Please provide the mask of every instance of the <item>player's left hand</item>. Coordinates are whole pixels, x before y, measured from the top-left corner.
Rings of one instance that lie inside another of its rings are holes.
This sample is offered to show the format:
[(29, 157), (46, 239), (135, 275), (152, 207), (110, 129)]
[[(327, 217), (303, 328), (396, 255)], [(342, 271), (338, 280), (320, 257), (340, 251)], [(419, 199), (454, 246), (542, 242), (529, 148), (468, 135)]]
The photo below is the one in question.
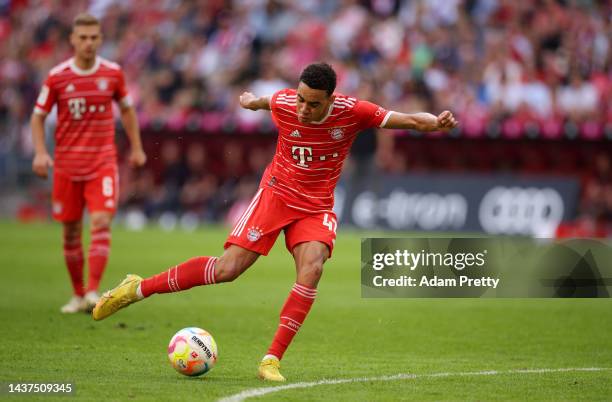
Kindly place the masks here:
[(438, 115), (437, 118), (438, 129), (442, 131), (447, 131), (452, 129), (458, 125), (458, 123), (451, 112), (449, 111), (444, 111)]
[(146, 162), (146, 155), (142, 149), (133, 149), (130, 153), (128, 160), (129, 164), (133, 167), (139, 167), (143, 166)]

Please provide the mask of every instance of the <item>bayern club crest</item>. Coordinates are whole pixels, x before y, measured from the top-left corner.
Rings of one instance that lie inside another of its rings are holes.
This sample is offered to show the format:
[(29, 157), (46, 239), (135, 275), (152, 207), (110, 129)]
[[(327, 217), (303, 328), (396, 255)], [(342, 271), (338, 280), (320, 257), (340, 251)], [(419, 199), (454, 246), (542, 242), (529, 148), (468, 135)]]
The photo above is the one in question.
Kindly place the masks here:
[(332, 128), (334, 129), (330, 129), (329, 131), (331, 138), (335, 140), (339, 140), (343, 138), (344, 136), (344, 132), (342, 128)]
[(107, 79), (103, 78), (97, 80), (97, 86), (100, 91), (104, 91), (108, 89), (109, 85), (109, 83)]
[(254, 242), (260, 239), (263, 234), (263, 231), (258, 227), (250, 227), (248, 230), (247, 235), (247, 239), (252, 242)]
[(53, 213), (57, 214), (61, 214), (63, 210), (63, 206), (61, 202), (57, 201), (55, 201), (52, 203), (52, 207)]

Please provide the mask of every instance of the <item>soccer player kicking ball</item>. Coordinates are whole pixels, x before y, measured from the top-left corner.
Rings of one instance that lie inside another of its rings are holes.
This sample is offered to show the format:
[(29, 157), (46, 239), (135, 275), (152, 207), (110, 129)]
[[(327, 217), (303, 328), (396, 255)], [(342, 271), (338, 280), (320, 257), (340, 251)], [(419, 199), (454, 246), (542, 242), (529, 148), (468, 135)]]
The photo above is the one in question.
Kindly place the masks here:
[[(129, 161), (133, 166), (142, 166), (147, 160), (142, 148), (136, 115), (127, 92), (124, 76), (119, 66), (95, 55), (102, 39), (99, 21), (94, 17), (87, 14), (80, 14), (74, 20), (70, 40), (74, 50), (74, 57), (51, 69), (38, 97), (31, 119), (31, 123), (35, 153), (32, 166), (35, 173), (45, 179), (49, 168), (54, 167), (53, 178), (52, 205), (53, 218), (63, 223), (63, 247), (65, 259), (72, 283), (74, 295), (68, 303), (61, 308), (62, 313), (73, 313), (92, 310), (99, 298), (97, 290), (108, 259), (111, 235), (109, 226), (117, 204), (117, 168), (112, 100), (118, 102), (121, 108), (121, 118), (131, 145)], [(89, 280), (85, 290), (83, 280), (84, 257), (81, 243), (83, 206), (89, 210), (91, 221), (91, 242), (88, 254)], [(55, 161), (49, 154), (45, 145), (44, 121), (55, 103), (57, 106), (57, 126), (55, 132)]]
[(370, 127), (432, 131), (453, 129), (457, 123), (450, 112), (446, 111), (437, 116), (427, 113), (405, 114), (386, 110), (378, 105), (334, 92), (336, 84), (336, 74), (330, 65), (322, 63), (308, 65), (301, 74), (297, 89), (284, 89), (270, 96), (257, 97), (247, 91), (240, 96), (240, 106), (252, 110), (269, 109), (279, 131), (276, 154), (264, 174), (259, 189), (247, 209), (231, 232), (224, 246), (225, 251), (221, 257), (195, 257), (147, 280), (131, 274), (114, 289), (104, 294), (93, 311), (93, 319), (101, 320), (128, 305), (157, 293), (179, 292), (197, 286), (233, 281), (254, 263), (260, 255), (267, 255), (282, 229), (285, 233), (286, 247), (294, 258), (297, 274), (296, 280), (280, 313), (280, 322), (271, 344), (259, 367), (258, 376), (264, 380), (285, 381), (279, 370), (279, 361), (306, 318), (317, 295), (317, 285), (321, 277), (325, 261), (331, 257), (336, 236), (337, 220), (332, 208), (334, 202), (333, 193), (351, 144), (360, 131)]

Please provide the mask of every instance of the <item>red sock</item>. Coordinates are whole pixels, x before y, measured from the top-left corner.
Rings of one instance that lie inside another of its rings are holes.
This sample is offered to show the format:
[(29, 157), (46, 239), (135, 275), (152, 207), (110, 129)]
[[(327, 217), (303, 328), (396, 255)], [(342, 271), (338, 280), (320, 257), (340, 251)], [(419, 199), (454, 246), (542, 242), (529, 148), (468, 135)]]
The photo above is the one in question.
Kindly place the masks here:
[(91, 231), (91, 242), (88, 255), (89, 273), (89, 279), (87, 291), (97, 291), (107, 263), (110, 247), (111, 234), (110, 233), (110, 228), (107, 227)]
[(65, 262), (70, 276), (74, 294), (78, 296), (84, 296), (83, 281), (83, 268), (84, 262), (82, 246), (80, 238), (71, 240), (64, 237), (64, 242), (63, 247)]
[(142, 281), (141, 286), (142, 296), (147, 297), (155, 293), (165, 293), (176, 292), (186, 290), (195, 286), (215, 284), (215, 272), (214, 270), (217, 257), (195, 257), (166, 271)]
[(317, 292), (316, 288), (311, 288), (295, 283), (280, 313), (280, 322), (272, 343), (267, 353), (276, 356), (280, 360), (297, 332), (303, 323), (315, 299)]

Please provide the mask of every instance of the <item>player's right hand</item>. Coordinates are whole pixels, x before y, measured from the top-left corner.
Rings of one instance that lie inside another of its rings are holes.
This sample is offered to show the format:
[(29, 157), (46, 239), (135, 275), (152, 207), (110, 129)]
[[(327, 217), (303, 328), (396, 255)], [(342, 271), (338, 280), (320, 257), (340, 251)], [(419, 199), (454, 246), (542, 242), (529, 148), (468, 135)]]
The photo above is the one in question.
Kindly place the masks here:
[(255, 95), (253, 93), (249, 92), (243, 92), (239, 99), (240, 104), (242, 108), (253, 110), (257, 110), (255, 103), (257, 99)]
[(458, 123), (451, 111), (444, 111), (438, 115), (437, 118), (437, 122), (438, 128), (442, 131), (448, 131), (452, 129), (458, 125)]
[(47, 178), (48, 174), (48, 169), (53, 167), (53, 160), (48, 153), (42, 154), (36, 154), (33, 160), (32, 167), (33, 170), (36, 175), (42, 178)]
[(142, 149), (133, 149), (130, 153), (128, 159), (130, 166), (135, 167), (141, 167), (146, 163), (146, 159), (147, 159), (146, 155)]

